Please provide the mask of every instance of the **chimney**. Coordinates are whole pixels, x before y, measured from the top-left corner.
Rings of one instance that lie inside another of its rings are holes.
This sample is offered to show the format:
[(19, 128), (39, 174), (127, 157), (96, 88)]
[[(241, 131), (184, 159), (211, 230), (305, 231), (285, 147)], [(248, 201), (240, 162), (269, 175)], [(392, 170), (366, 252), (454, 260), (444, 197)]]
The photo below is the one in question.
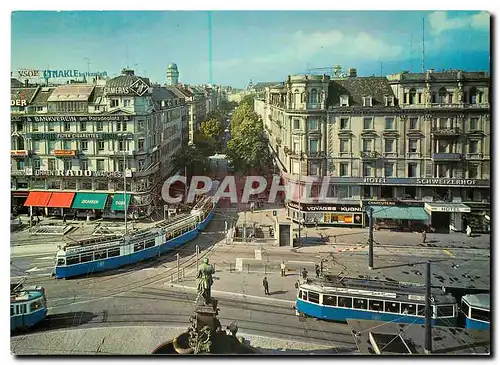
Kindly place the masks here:
[(25, 79), (25, 87), (28, 88), (29, 86), (28, 79)]
[(134, 70), (130, 69), (128, 69), (124, 68), (123, 70), (122, 68), (121, 74), (123, 75), (127, 75), (134, 76)]
[(356, 68), (349, 68), (349, 77), (357, 77), (357, 72)]

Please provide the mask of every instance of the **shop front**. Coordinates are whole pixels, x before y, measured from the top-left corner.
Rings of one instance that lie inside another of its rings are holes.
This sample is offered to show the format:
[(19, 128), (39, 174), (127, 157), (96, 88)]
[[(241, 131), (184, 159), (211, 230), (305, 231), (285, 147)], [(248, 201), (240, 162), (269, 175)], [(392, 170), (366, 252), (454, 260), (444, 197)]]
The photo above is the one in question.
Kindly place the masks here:
[(124, 201), (126, 201), (128, 217), (130, 216), (130, 208), (131, 194), (127, 193), (128, 194), (120, 193), (116, 193), (113, 195), (111, 195), (111, 204), (108, 203), (105, 208), (103, 214), (103, 218), (118, 219), (124, 219), (124, 214), (125, 206)]
[(11, 194), (11, 213), (16, 214), (14, 215), (25, 213), (29, 212), (28, 211), (28, 209), (24, 204), (30, 192), (26, 191), (12, 191)]
[[(362, 202), (366, 212), (368, 212), (370, 208), (373, 209), (374, 229), (388, 229), (404, 231), (419, 231), (429, 224), (430, 217), (425, 210), (423, 203), (413, 202), (389, 201), (366, 200)], [(369, 222), (367, 217), (365, 221)]]
[(58, 216), (63, 217), (64, 215), (69, 213), (75, 194), (74, 192), (53, 192), (47, 204), (47, 215)]
[(30, 214), (34, 216), (47, 215), (47, 206), (50, 199), (52, 195), (52, 192), (38, 191), (31, 191), (28, 196), (24, 204), (25, 207), (30, 207), (31, 212)]
[(303, 220), (305, 225), (313, 225), (316, 223), (320, 225), (338, 226), (361, 227), (364, 225), (364, 216), (363, 209), (359, 201), (347, 202), (343, 202), (340, 204), (300, 204), (294, 201), (287, 202), (287, 214), (293, 221), (298, 222)]
[(466, 227), (463, 226), (464, 222), (465, 213), (471, 213), (471, 207), (461, 203), (425, 203), (425, 209), (431, 216), (431, 225), (436, 232), (447, 233), (454, 231), (462, 232)]
[(490, 233), (491, 218), (490, 217), (490, 204), (488, 203), (474, 202), (464, 203), (471, 208), (471, 213), (463, 213), (463, 220), (462, 227), (464, 232), (467, 225), (471, 226), (472, 232), (481, 233)]
[(92, 218), (92, 219), (101, 217), (107, 201), (108, 195), (107, 193), (76, 193), (71, 207), (72, 209), (71, 214), (76, 218)]

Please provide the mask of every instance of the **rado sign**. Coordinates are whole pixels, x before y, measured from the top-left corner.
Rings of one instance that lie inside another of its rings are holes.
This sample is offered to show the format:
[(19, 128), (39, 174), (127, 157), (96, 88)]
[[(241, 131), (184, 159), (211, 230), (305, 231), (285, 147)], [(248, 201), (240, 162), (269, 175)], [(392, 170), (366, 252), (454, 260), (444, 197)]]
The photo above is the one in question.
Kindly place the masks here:
[(121, 171), (102, 171), (80, 170), (34, 170), (34, 176), (52, 176), (75, 177), (98, 177), (115, 178), (119, 178), (123, 176)]

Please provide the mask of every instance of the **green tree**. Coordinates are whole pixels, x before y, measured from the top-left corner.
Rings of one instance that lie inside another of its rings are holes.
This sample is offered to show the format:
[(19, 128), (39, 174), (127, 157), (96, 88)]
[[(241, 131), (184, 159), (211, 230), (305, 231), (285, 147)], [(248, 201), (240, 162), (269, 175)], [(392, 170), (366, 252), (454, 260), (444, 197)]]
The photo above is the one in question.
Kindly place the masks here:
[(228, 143), (228, 147), (226, 152), (233, 162), (236, 170), (244, 173), (255, 172), (262, 173), (267, 172), (272, 164), (268, 147), (268, 142), (264, 133), (262, 119), (253, 111), (253, 97), (245, 99), (247, 100), (239, 105), (233, 114), (231, 122), (231, 139)]
[(210, 170), (210, 164), (208, 160), (207, 156), (203, 155), (202, 150), (193, 146), (184, 146), (172, 156), (172, 163), (176, 171), (181, 170), (183, 173), (186, 168), (188, 176), (199, 175), (203, 174)]

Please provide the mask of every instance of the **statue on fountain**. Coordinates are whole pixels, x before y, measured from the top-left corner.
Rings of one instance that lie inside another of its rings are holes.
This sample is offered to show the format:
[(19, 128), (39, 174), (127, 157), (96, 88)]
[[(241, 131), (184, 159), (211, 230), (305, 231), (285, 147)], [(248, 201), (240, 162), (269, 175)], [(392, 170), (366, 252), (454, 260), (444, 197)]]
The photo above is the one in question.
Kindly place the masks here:
[(213, 283), (213, 279), (212, 276), (215, 272), (213, 265), (209, 264), (209, 259), (205, 257), (204, 262), (201, 266), (198, 271), (197, 280), (197, 287), (198, 297), (203, 297), (206, 305), (210, 304), (211, 300), (211, 287)]

